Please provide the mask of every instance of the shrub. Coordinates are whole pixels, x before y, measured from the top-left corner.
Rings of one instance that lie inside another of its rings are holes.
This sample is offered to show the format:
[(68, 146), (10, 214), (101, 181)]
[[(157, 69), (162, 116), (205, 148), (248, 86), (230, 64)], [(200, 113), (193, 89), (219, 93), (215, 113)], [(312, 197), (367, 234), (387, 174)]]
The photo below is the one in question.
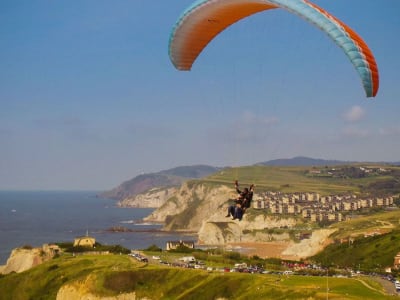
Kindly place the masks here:
[(158, 252), (162, 252), (162, 249), (156, 245), (154, 244), (150, 246), (147, 248), (143, 250), (147, 251)]
[(187, 246), (181, 245), (179, 246), (175, 249), (169, 250), (169, 252), (178, 253), (191, 253), (195, 251), (194, 249), (186, 247)]
[(48, 267), (48, 271), (51, 271), (59, 268), (60, 267), (56, 264), (54, 265), (52, 265)]
[(228, 259), (237, 260), (241, 258), (241, 257), (240, 253), (236, 252), (227, 252), (223, 254), (223, 257)]
[(105, 246), (107, 245), (102, 245), (98, 247), (96, 247), (97, 252), (98, 251), (108, 251), (111, 253), (118, 254), (122, 253), (123, 254), (129, 254), (131, 251), (128, 249), (120, 245), (113, 245)]

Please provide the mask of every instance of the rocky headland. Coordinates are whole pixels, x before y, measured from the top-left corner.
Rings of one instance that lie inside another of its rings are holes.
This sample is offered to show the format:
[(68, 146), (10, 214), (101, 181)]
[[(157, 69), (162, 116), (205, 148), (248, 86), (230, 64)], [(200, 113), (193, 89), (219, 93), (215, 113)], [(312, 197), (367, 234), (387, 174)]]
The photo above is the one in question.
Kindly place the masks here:
[(8, 274), (12, 272), (20, 273), (38, 265), (42, 264), (42, 263), (51, 259), (58, 254), (60, 250), (58, 246), (45, 244), (41, 247), (34, 248), (29, 246), (25, 246), (21, 248), (17, 248), (12, 251), (7, 261), (6, 265), (0, 266), (0, 274)]
[(117, 206), (127, 208), (131, 207), (150, 208), (156, 208), (160, 207), (171, 197), (177, 192), (178, 188), (176, 187), (169, 187), (165, 188), (153, 188), (146, 192), (133, 196), (129, 196), (117, 202)]

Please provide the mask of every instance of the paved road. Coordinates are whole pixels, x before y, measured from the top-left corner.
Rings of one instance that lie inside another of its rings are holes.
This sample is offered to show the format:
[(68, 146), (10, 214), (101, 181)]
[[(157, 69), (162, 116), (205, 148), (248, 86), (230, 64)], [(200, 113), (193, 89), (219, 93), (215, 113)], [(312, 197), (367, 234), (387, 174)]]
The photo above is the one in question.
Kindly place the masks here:
[(380, 277), (373, 277), (374, 279), (382, 285), (386, 293), (390, 295), (398, 295), (400, 298), (400, 293), (397, 293), (394, 283)]

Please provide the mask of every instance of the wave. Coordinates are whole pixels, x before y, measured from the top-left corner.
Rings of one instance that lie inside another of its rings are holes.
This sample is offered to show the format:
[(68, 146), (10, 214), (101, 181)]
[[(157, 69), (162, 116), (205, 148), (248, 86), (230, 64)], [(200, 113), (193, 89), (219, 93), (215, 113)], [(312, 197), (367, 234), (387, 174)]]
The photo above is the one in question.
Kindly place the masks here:
[(158, 223), (148, 222), (144, 222), (140, 220), (128, 220), (124, 221), (120, 221), (119, 223), (126, 224), (131, 224), (143, 226), (150, 226), (161, 225)]
[(161, 224), (148, 222), (143, 222), (141, 223), (137, 223), (134, 225), (148, 226), (152, 226), (159, 225)]
[(135, 224), (139, 221), (135, 220), (128, 220), (126, 221), (121, 221), (118, 223), (127, 224)]

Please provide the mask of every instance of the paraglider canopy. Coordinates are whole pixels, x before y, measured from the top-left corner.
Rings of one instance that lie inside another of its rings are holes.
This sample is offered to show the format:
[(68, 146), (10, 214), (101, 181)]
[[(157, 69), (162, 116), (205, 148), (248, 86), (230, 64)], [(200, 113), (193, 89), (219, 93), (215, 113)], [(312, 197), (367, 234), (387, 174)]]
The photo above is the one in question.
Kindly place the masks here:
[(282, 8), (303, 18), (323, 31), (341, 48), (351, 61), (361, 79), (367, 97), (375, 97), (379, 88), (379, 76), (377, 64), (371, 50), (359, 35), (345, 24), (321, 8), (307, 0), (197, 0), (183, 12), (173, 28), (169, 43), (169, 55), (172, 62), (178, 70), (190, 70), (194, 62), (198, 56), (212, 39), (229, 26), (238, 21), (259, 12), (271, 9)]

